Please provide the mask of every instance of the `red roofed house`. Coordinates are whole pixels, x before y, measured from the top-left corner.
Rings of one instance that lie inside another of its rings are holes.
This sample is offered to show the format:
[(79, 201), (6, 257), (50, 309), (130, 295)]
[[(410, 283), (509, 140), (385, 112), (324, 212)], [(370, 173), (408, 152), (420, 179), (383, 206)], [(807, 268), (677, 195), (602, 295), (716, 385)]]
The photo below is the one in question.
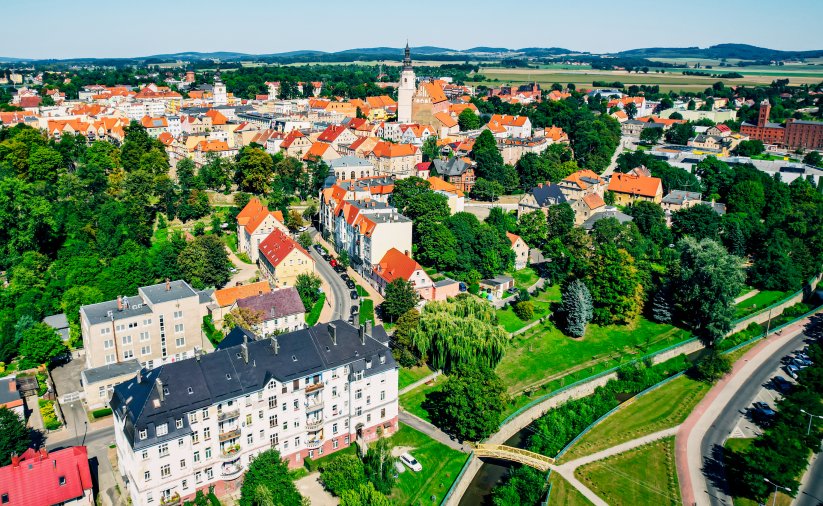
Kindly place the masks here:
[(317, 141), (329, 144), (336, 150), (341, 145), (349, 145), (355, 141), (359, 137), (346, 126), (338, 125), (330, 125), (318, 136)]
[(380, 140), (368, 154), (369, 159), (375, 168), (375, 172), (379, 174), (390, 175), (399, 178), (405, 178), (413, 175), (414, 168), (418, 163), (422, 162), (422, 153), (417, 147), (410, 144), (396, 144)]
[(12, 463), (0, 469), (0, 505), (10, 506), (94, 505), (93, 485), (89, 465), (87, 448), (83, 446), (76, 446), (49, 453), (44, 448), (39, 451), (30, 448), (20, 456), (12, 456)]
[(381, 295), (385, 295), (386, 286), (396, 279), (402, 279), (411, 283), (420, 297), (425, 300), (433, 300), (434, 296), (432, 280), (419, 263), (412, 259), (408, 252), (404, 253), (394, 247), (387, 251), (379, 262), (374, 266), (372, 276), (372, 283)]
[(258, 249), (259, 244), (276, 228), (288, 234), (288, 229), (284, 223), (284, 217), (281, 211), (270, 211), (256, 198), (252, 198), (249, 202), (237, 216), (238, 250), (248, 254), (251, 261), (256, 262), (259, 256)]
[(302, 158), (303, 154), (309, 151), (312, 145), (312, 141), (298, 130), (292, 130), (283, 140), (280, 144), (280, 149), (285, 151), (288, 156), (296, 158)]
[(325, 142), (315, 142), (302, 157), (302, 160), (306, 162), (313, 161), (323, 161), (327, 163), (340, 158), (341, 156), (332, 145)]
[(663, 194), (662, 182), (660, 178), (634, 174), (625, 174), (615, 172), (611, 177), (607, 190), (613, 192), (615, 198), (614, 205), (625, 205), (642, 200), (658, 203), (662, 202)]
[(529, 247), (520, 236), (509, 232), (505, 232), (507, 237), (511, 243), (511, 248), (515, 255), (515, 270), (519, 270), (524, 268), (528, 265), (529, 255)]
[(488, 129), (493, 133), (495, 137), (502, 138), (508, 137), (527, 138), (532, 137), (532, 125), (530, 119), (526, 116), (517, 116), (494, 114), (484, 128)]
[(298, 275), (303, 274), (311, 274), (315, 273), (314, 261), (306, 250), (304, 249), (286, 233), (279, 229), (274, 229), (259, 245), (259, 257), (258, 264), (261, 270), (269, 280), (272, 285), (279, 287), (294, 286)]

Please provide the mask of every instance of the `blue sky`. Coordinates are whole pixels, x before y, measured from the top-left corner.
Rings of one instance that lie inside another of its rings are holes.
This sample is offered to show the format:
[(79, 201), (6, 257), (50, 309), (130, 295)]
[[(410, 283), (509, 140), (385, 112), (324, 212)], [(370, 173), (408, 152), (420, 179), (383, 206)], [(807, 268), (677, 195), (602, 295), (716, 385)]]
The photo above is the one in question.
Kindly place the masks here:
[[(188, 51), (235, 51), (251, 53), (268, 53), (304, 49), (331, 51), (360, 47), (387, 46), (400, 47), (408, 36), (412, 45), (431, 45), (462, 49), (481, 45), (500, 47), (560, 47), (595, 52), (610, 52), (639, 47), (668, 46), (705, 46), (725, 42), (739, 42), (777, 49), (823, 49), (823, 30), (819, 29), (823, 13), (822, 0), (792, 0), (783, 4), (765, 0), (642, 0), (526, 1), (474, 0), (470, 2), (450, 2), (441, 0), (385, 1), (381, 2), (316, 0), (307, 2), (248, 0), (117, 0), (102, 3), (62, 0), (1, 0), (0, 56), (33, 58), (124, 57)], [(791, 9), (784, 11), (779, 6), (791, 4)]]

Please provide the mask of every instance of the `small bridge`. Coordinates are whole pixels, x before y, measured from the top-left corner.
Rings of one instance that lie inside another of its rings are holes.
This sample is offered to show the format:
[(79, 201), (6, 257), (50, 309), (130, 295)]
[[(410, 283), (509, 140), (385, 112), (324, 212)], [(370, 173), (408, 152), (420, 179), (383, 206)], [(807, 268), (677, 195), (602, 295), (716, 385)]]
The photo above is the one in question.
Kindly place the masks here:
[(526, 450), (505, 445), (485, 444), (473, 444), (474, 452), (478, 457), (486, 457), (517, 462), (537, 469), (544, 472), (549, 471), (550, 465), (554, 464), (554, 459), (543, 455)]

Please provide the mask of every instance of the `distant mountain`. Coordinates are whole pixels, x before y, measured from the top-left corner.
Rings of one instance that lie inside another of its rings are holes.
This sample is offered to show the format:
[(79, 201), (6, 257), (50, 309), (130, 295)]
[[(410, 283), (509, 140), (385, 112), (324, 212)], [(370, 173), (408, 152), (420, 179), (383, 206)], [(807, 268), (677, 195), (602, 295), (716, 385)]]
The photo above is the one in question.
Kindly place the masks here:
[(528, 56), (533, 57), (542, 57), (569, 54), (586, 54), (585, 52), (575, 51), (569, 49), (556, 47), (548, 48), (531, 47), (518, 49), (516, 51)]
[(748, 60), (780, 60), (804, 58), (814, 58), (823, 56), (823, 50), (787, 51), (770, 49), (744, 44), (727, 43), (715, 45), (705, 48), (694, 47), (678, 48), (667, 48), (659, 47), (635, 49), (614, 53), (616, 56), (650, 58), (701, 58), (718, 59), (722, 58)]
[(200, 52), (182, 52), (167, 54), (161, 54), (138, 58), (141, 59), (168, 59), (191, 60), (201, 60), (218, 59), (222, 60), (237, 59), (245, 57), (254, 56), (246, 53), (220, 51), (218, 52), (210, 52), (206, 53)]
[(0, 63), (13, 63), (17, 62), (26, 61), (26, 60), (18, 58), (8, 57), (0, 57)]
[(513, 50), (506, 48), (494, 47), (478, 46), (480, 47), (475, 47), (464, 50), (463, 52), (468, 53), (507, 53)]

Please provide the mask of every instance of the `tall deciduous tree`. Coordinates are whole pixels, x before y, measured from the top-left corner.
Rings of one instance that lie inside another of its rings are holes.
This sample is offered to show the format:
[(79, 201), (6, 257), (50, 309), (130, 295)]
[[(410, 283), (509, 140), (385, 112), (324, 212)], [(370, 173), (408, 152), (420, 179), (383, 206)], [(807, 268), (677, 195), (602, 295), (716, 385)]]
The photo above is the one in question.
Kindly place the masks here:
[(740, 291), (745, 278), (740, 259), (728, 253), (718, 242), (709, 239), (697, 240), (689, 236), (677, 243), (681, 253), (680, 270), (676, 277), (674, 296), (681, 319), (689, 324), (699, 339), (707, 345), (712, 346), (723, 338), (731, 329), (731, 323), (735, 313), (734, 300)]
[(14, 412), (4, 406), (0, 406), (0, 466), (10, 465), (12, 453), (19, 455), (26, 451), (30, 444), (29, 430), (24, 420)]
[(19, 352), (24, 359), (24, 363), (29, 366), (33, 366), (41, 364), (46, 364), (52, 359), (65, 352), (67, 349), (60, 336), (55, 329), (43, 323), (37, 323), (23, 332)]
[(415, 290), (414, 285), (402, 278), (396, 278), (387, 285), (385, 291), (385, 299), (381, 306), (384, 314), (392, 321), (398, 318), (405, 313), (415, 307), (420, 297)]
[(308, 273), (302, 273), (297, 276), (295, 284), (295, 288), (298, 292), (302, 301), (306, 311), (308, 312), (317, 301), (319, 299), (321, 280), (317, 275)]
[(624, 249), (619, 249), (611, 244), (601, 244), (597, 248), (588, 273), (587, 286), (589, 286), (594, 304), (593, 321), (600, 324), (610, 324), (615, 323), (624, 324), (632, 322), (641, 312), (644, 300), (644, 293), (639, 274), (634, 258)]
[(475, 170), (477, 177), (492, 181), (496, 181), (500, 182), (502, 178), (504, 162), (502, 156), (497, 147), (497, 142), (490, 130), (485, 130), (476, 138), (472, 151), (473, 156), (477, 166)]
[(303, 499), (293, 483), (288, 467), (277, 450), (272, 449), (257, 455), (245, 474), (239, 502), (240, 506), (260, 506), (261, 491), (257, 488), (261, 488), (275, 500), (278, 506), (303, 506)]
[(548, 225), (546, 217), (541, 210), (537, 210), (524, 214), (519, 218), (517, 230), (520, 236), (529, 246), (541, 248), (545, 244), (548, 239)]
[(197, 237), (186, 245), (178, 257), (178, 265), (186, 280), (199, 289), (209, 286), (221, 287), (227, 283), (231, 277), (230, 269), (232, 265), (228, 258), (226, 247), (220, 239), (212, 234)]
[(262, 149), (248, 146), (242, 149), (238, 155), (235, 167), (236, 171), (235, 176), (235, 180), (238, 184), (239, 189), (256, 195), (262, 195), (268, 191), (273, 173), (273, 162), (271, 156)]
[(582, 337), (585, 332), (586, 326), (591, 320), (593, 316), (593, 311), (592, 298), (588, 288), (581, 280), (576, 279), (565, 285), (562, 295), (562, 305), (566, 323), (566, 329), (569, 334), (575, 337)]
[(459, 114), (458, 119), (459, 129), (463, 131), (475, 130), (481, 127), (481, 122), (479, 116), (472, 109), (467, 107)]

